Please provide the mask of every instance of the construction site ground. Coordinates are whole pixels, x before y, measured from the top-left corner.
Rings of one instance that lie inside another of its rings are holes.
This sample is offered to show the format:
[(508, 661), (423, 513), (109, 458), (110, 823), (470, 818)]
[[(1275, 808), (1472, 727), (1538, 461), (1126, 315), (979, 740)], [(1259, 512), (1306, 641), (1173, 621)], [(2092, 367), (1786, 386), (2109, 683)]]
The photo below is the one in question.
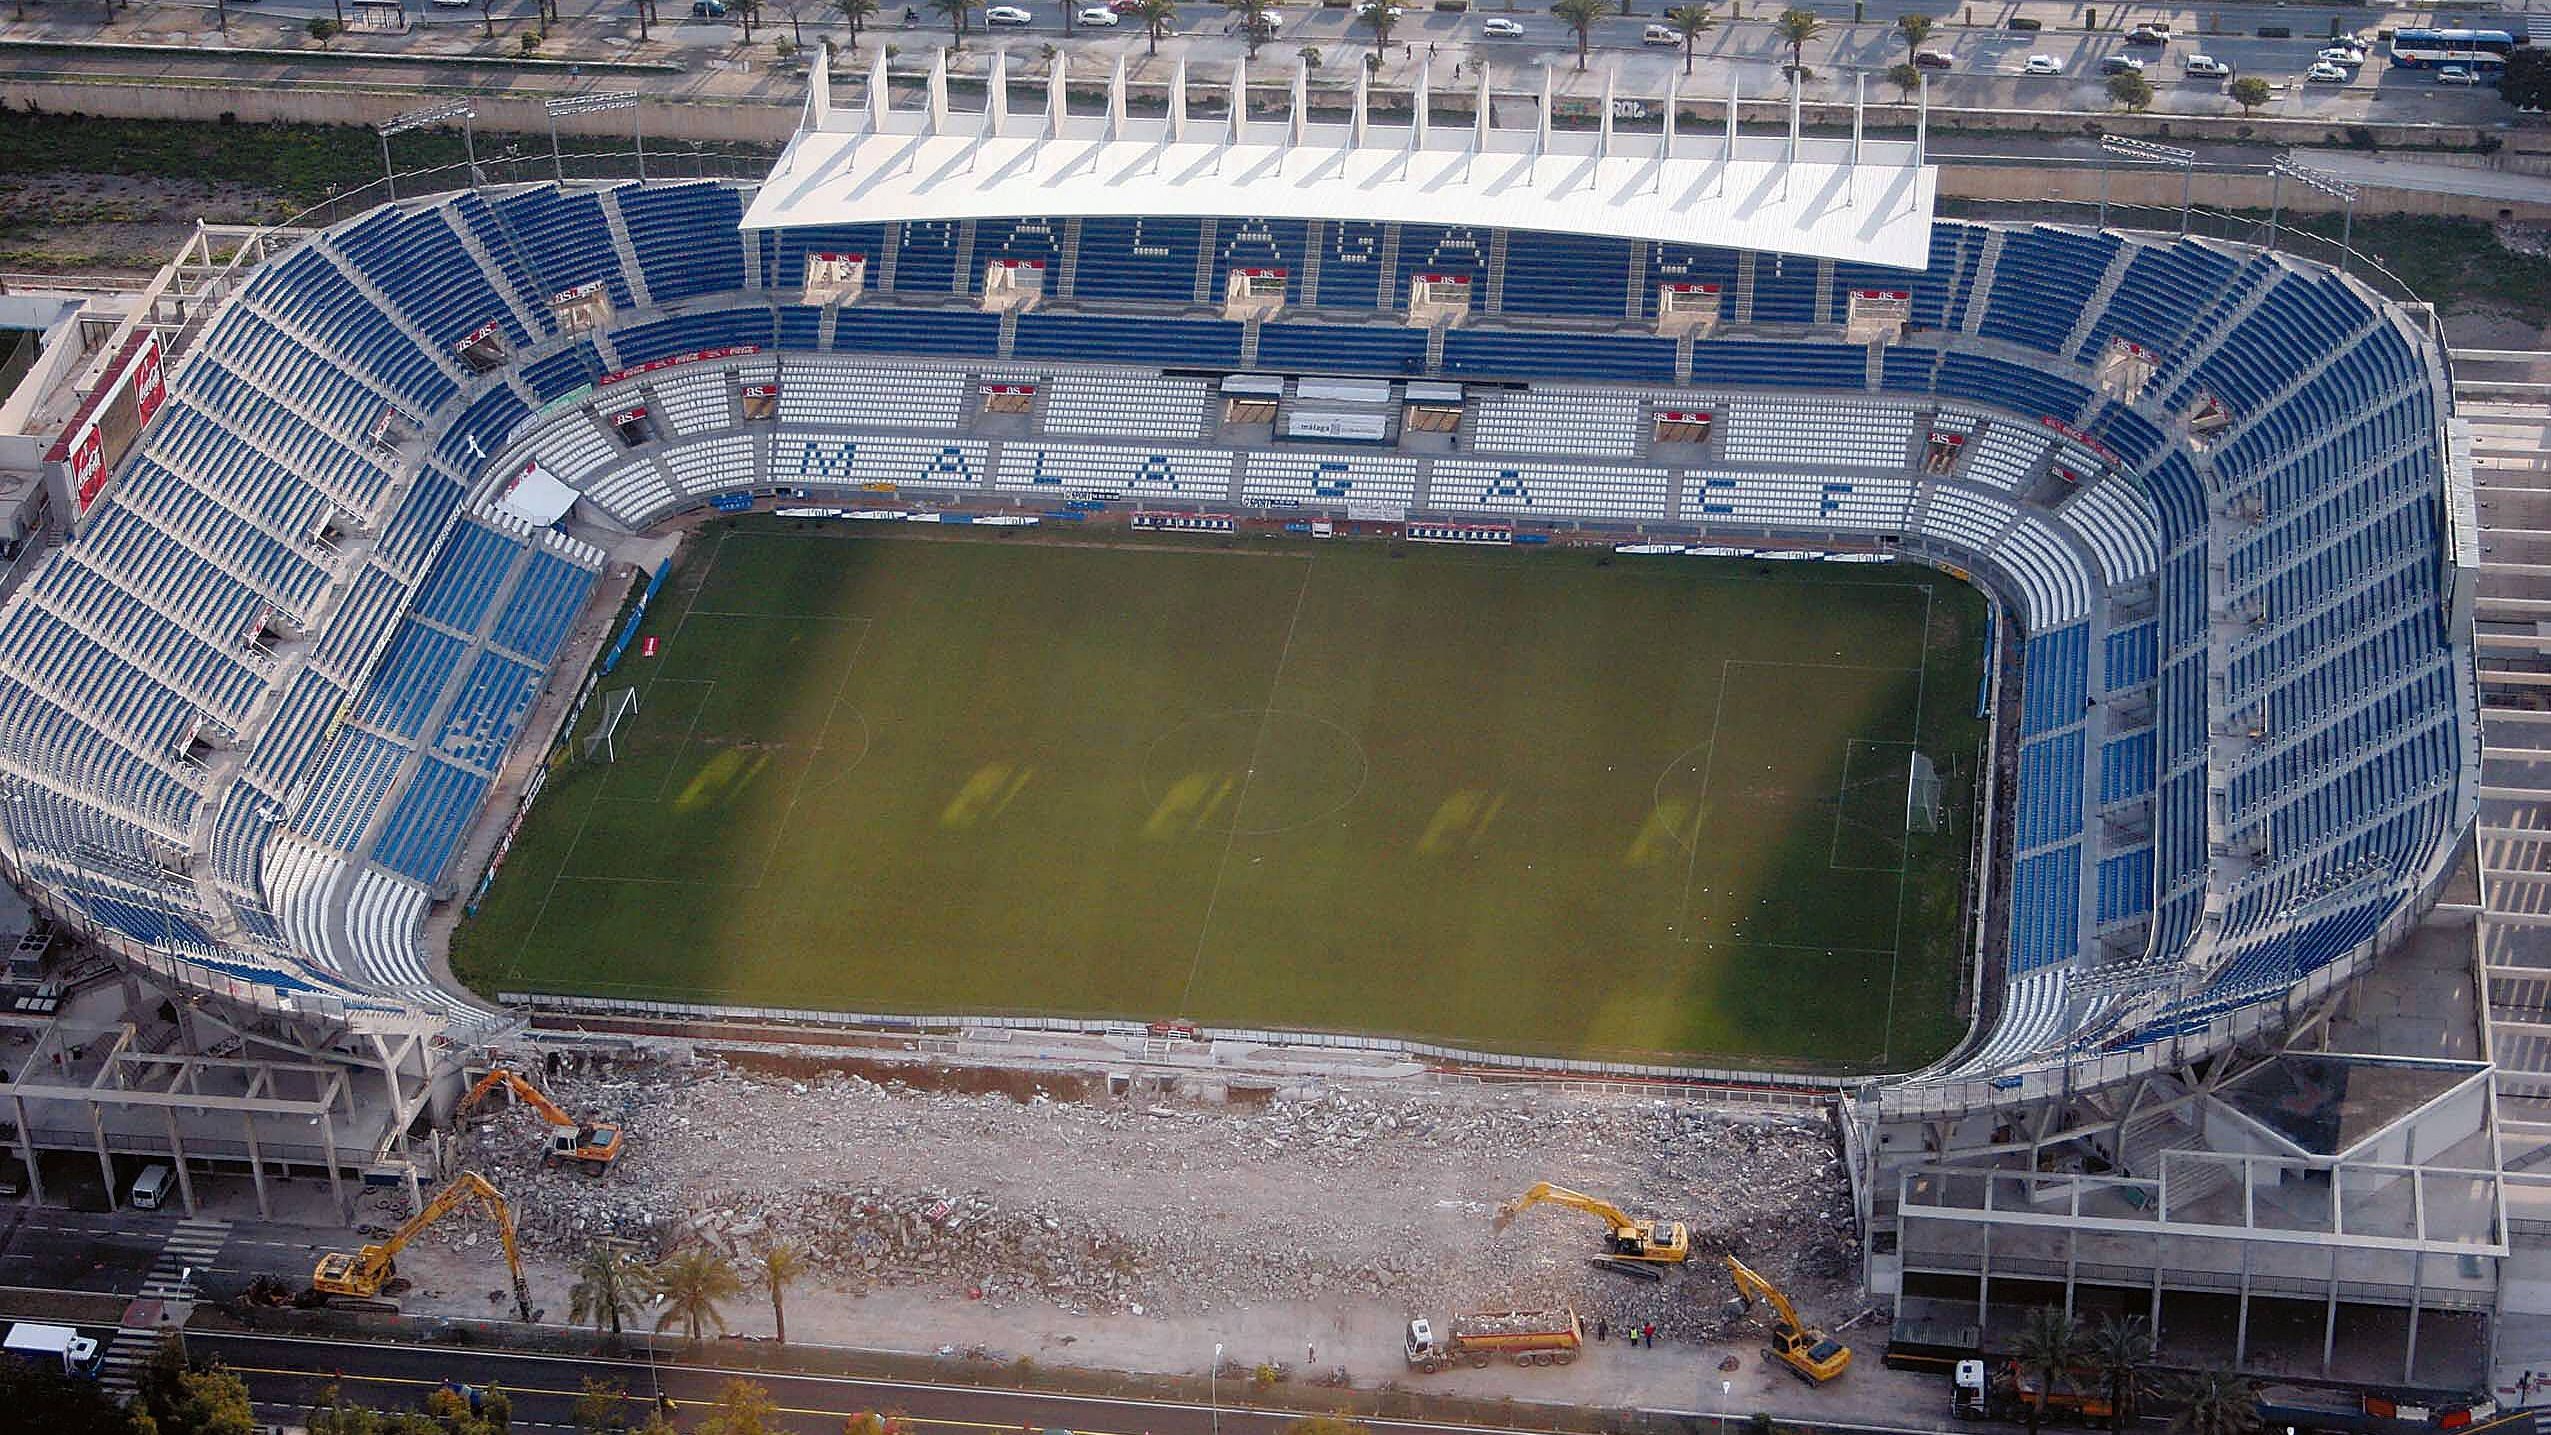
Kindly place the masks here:
[[(553, 1324), (567, 1320), (572, 1261), (595, 1238), (628, 1238), (648, 1257), (704, 1240), (734, 1254), (743, 1269), (772, 1238), (801, 1245), (816, 1267), (786, 1298), (791, 1343), (931, 1355), (1032, 1380), (1037, 1365), (1204, 1376), (1221, 1346), (1224, 1398), (1278, 1402), (1342, 1383), (1561, 1404), (1902, 1419), (1946, 1402), (1938, 1381), (1880, 1368), (1881, 1318), (1841, 1332), (1862, 1354), (1844, 1381), (1813, 1392), (1764, 1359), (1761, 1320), (1734, 1316), (1721, 1253), (1731, 1248), (1787, 1289), (1811, 1319), (1836, 1326), (1863, 1312), (1843, 1168), (1822, 1119), (1737, 1113), (1676, 1101), (1455, 1084), (1294, 1092), (1255, 1106), (1205, 1103), (1005, 1073), (916, 1077), (1000, 1090), (917, 1089), (898, 1081), (696, 1062), (547, 1078), (562, 1105), (627, 1124), (632, 1147), (606, 1178), (540, 1167), (531, 1113), (509, 1110), (455, 1138), (453, 1163), (487, 1174), (514, 1203), (535, 1304)], [(1589, 1346), (1573, 1366), (1414, 1373), (1401, 1358), (1408, 1318), (1564, 1302), (1582, 1312)], [(1654, 1285), (1594, 1270), (1602, 1223), (1547, 1206), (1496, 1230), (1495, 1207), (1546, 1177), (1694, 1225), (1694, 1259)], [(456, 1217), (401, 1256), (407, 1314), (500, 1319), (509, 1303), (492, 1230)], [(768, 1298), (751, 1291), (726, 1306), (730, 1337), (764, 1341), (775, 1333)], [(399, 1214), (387, 1193), (366, 1197), (367, 1223)], [(1654, 1321), (1657, 1346), (1633, 1349), (1627, 1332)]]

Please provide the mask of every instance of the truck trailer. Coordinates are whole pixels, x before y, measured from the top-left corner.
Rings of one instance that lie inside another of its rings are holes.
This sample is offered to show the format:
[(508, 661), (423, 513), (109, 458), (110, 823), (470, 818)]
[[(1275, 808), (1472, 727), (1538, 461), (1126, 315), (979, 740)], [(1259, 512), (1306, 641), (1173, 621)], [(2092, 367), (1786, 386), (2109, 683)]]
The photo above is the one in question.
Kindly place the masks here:
[(0, 1347), (8, 1357), (28, 1365), (54, 1370), (68, 1378), (91, 1379), (97, 1376), (101, 1353), (97, 1342), (72, 1327), (20, 1321), (11, 1325)]
[(1583, 1343), (1580, 1318), (1572, 1306), (1555, 1310), (1458, 1313), (1451, 1318), (1448, 1329), (1439, 1334), (1432, 1322), (1422, 1316), (1408, 1322), (1405, 1358), (1409, 1366), (1429, 1374), (1461, 1362), (1480, 1369), (1501, 1355), (1519, 1365), (1568, 1364), (1574, 1360)]

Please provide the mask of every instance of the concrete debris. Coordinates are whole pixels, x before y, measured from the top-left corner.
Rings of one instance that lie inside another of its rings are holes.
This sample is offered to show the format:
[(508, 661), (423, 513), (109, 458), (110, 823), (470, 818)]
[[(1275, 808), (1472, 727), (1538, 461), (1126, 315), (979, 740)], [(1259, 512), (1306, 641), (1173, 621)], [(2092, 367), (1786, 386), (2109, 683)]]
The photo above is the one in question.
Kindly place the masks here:
[[(1630, 1097), (1561, 1097), (1515, 1086), (1306, 1091), (1300, 1098), (1215, 1106), (1155, 1094), (1089, 1100), (923, 1089), (839, 1071), (774, 1078), (704, 1059), (694, 1064), (548, 1078), (562, 1105), (624, 1124), (630, 1149), (605, 1178), (540, 1166), (540, 1128), (527, 1111), (503, 1110), (458, 1139), (457, 1163), (485, 1173), (511, 1199), (527, 1249), (567, 1261), (595, 1238), (630, 1239), (651, 1257), (700, 1240), (745, 1260), (774, 1239), (801, 1245), (828, 1285), (921, 1287), (999, 1307), (1036, 1300), (1066, 1312), (1164, 1317), (1282, 1301), (1389, 1301), (1413, 1313), (1578, 1307), (1591, 1337), (1653, 1322), (1663, 1338), (1704, 1340), (1732, 1328), (1721, 1253), (1732, 1250), (1787, 1287), (1811, 1315), (1848, 1309), (1859, 1259), (1844, 1172), (1825, 1121), (1800, 1115), (1738, 1115), (1689, 1103)], [(1602, 1193), (1635, 1213), (1684, 1219), (1694, 1228), (1694, 1260), (1654, 1285), (1596, 1269), (1602, 1228), (1589, 1217), (1549, 1208), (1494, 1231), (1494, 1208), (1542, 1178)], [(466, 1239), (447, 1225), (433, 1239)]]

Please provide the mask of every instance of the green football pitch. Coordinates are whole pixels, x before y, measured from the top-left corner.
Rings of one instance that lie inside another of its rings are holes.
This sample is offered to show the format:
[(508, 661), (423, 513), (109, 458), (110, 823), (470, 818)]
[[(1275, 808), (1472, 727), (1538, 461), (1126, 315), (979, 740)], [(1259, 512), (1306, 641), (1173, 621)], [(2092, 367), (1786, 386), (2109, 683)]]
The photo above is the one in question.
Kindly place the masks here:
[[(657, 654), (634, 647), (601, 689), (637, 688), (607, 760), (584, 761), (580, 732), (453, 956), (477, 988), (861, 1011), (1181, 1018), (1210, 1025), (1383, 1033), (1494, 1051), (1855, 1071), (1916, 1066), (1953, 1044), (1974, 777), (1983, 603), (1971, 588), (1922, 567), (1614, 557), (1602, 551), (1059, 533), (842, 529), (745, 518), (700, 529), (645, 622)], [(1916, 752), (1943, 779), (1936, 822), (1906, 820)]]

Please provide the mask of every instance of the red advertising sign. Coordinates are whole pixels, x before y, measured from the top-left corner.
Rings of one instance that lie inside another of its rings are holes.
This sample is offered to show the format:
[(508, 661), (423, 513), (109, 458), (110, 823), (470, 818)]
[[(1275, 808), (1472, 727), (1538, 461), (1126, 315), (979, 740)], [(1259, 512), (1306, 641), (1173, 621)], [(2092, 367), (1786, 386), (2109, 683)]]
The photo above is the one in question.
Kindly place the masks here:
[(2040, 421), (2042, 425), (2084, 446), (2112, 465), (2119, 465), (2120, 461), (2110, 449), (2098, 439), (2064, 421), (2050, 417), (2041, 417)]
[(657, 655), (661, 639), (656, 635), (648, 635), (642, 640), (641, 649), (641, 656), (645, 658), (651, 658)]
[(132, 335), (103, 370), (99, 382), (45, 454), (45, 462), (66, 467), (75, 515), (85, 512), (105, 485), (112, 469), (167, 398), (158, 335), (146, 331)]
[(595, 388), (608, 387), (653, 372), (686, 364), (755, 354), (761, 351), (760, 345), (741, 345), (712, 348), (653, 360), (603, 376), (595, 381)]
[(147, 425), (165, 399), (166, 393), (159, 343), (156, 332), (143, 335), (144, 342), (134, 362), (134, 376), (138, 422)]
[(96, 427), (92, 425), (82, 435), (70, 459), (78, 510), (84, 513), (91, 505), (104, 484), (107, 472), (103, 457), (103, 440)]

